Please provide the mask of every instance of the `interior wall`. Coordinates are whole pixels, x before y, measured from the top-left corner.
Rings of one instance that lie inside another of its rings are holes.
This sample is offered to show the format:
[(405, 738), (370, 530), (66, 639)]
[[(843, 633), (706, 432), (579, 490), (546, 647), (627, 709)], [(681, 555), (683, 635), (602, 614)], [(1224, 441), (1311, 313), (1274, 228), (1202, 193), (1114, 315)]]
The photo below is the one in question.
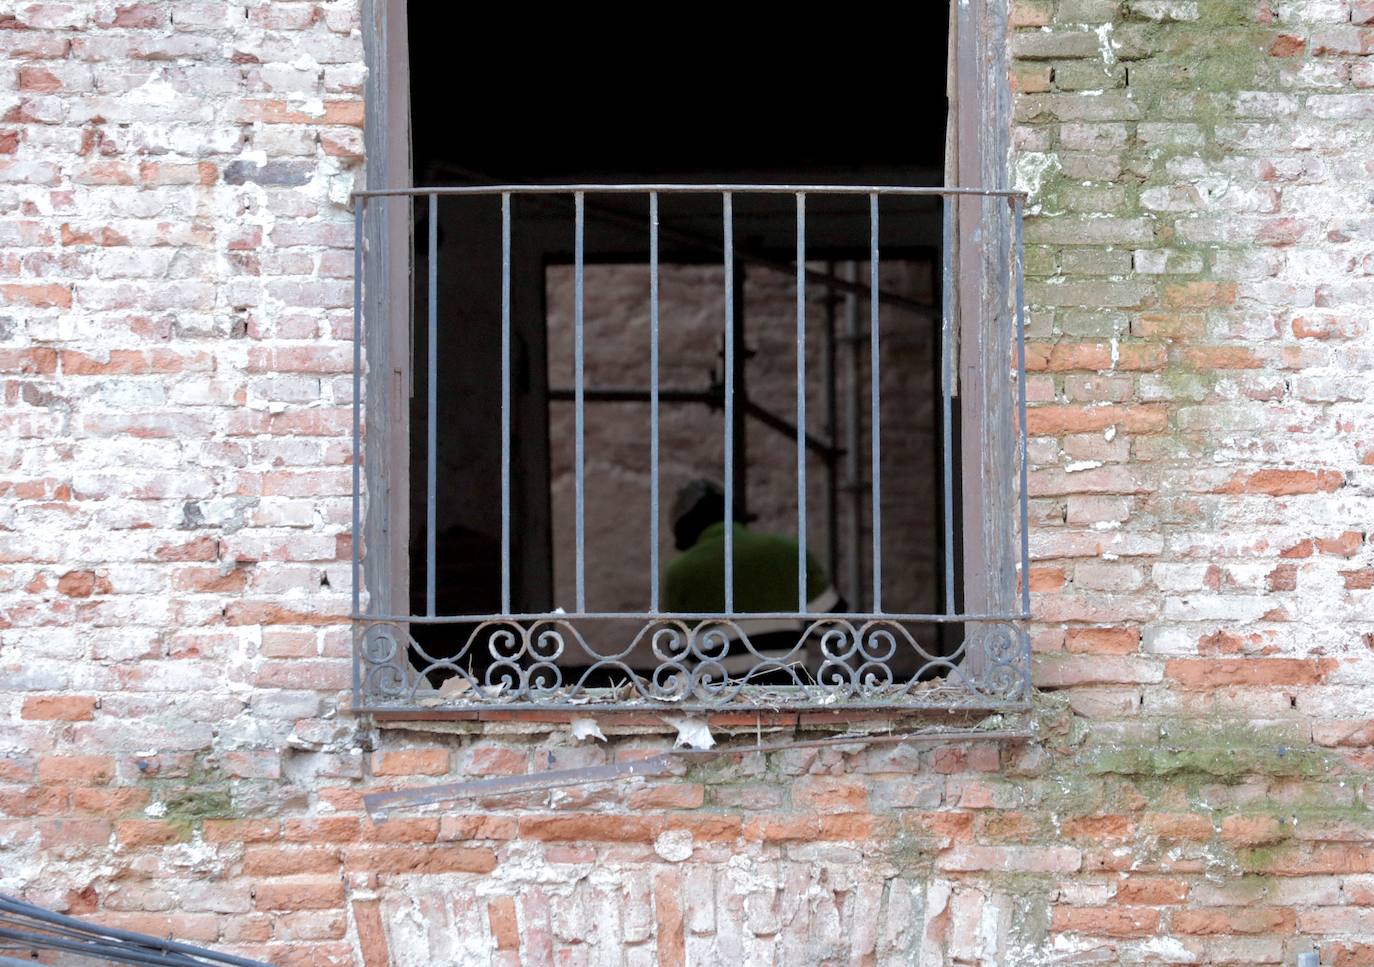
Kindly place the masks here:
[[(940, 557), (938, 327), (930, 318), (887, 306), (880, 316), (884, 604), (890, 611), (927, 612), (939, 609)], [(637, 611), (648, 607), (650, 564), (649, 404), (615, 402), (586, 405), (586, 583), (588, 610)], [(648, 266), (598, 266), (585, 269), (585, 378), (587, 387), (648, 386), (650, 341)], [(664, 266), (660, 274), (660, 382), (663, 387), (705, 389), (721, 368), (724, 269), (718, 265)], [(789, 274), (752, 266), (744, 274), (748, 392), (753, 401), (791, 421), (796, 413), (795, 283)], [(724, 413), (699, 403), (660, 404), (660, 560), (664, 566), (676, 556), (671, 529), (671, 502), (676, 489), (696, 476), (723, 480)], [(751, 419), (748, 425), (748, 503), (755, 531), (796, 535), (798, 523), (795, 439)], [(555, 603), (571, 611), (575, 584), (574, 406), (569, 402), (554, 402), (550, 418)], [(836, 517), (841, 557), (832, 579), (851, 605), (872, 603), (868, 341), (858, 342), (859, 462), (863, 492), (858, 555), (862, 587), (849, 586), (853, 516), (842, 492)], [(571, 266), (553, 266), (547, 271), (550, 383), (572, 386), (574, 293)], [(809, 286), (807, 312), (807, 430), (824, 438), (826, 288)], [(812, 451), (807, 462), (807, 537), (809, 550), (824, 563), (829, 539), (825, 459)], [(888, 262), (882, 269), (884, 289), (929, 303), (933, 281), (929, 259)], [(843, 445), (844, 409), (853, 386), (846, 361), (849, 347), (838, 344), (836, 382)], [(836, 328), (844, 333), (844, 306), (835, 307)], [(863, 301), (860, 329), (868, 336), (867, 302)], [(847, 475), (841, 458), (840, 483)]]

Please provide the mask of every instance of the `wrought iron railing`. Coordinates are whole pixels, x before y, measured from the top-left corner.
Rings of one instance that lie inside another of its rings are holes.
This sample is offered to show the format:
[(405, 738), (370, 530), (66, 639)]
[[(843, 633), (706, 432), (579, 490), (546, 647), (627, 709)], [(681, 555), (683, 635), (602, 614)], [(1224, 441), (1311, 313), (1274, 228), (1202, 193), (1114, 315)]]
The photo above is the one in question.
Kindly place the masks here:
[[(566, 709), (998, 708), (1023, 704), (1030, 695), (1030, 648), (1022, 623), (1029, 617), (1025, 354), (1022, 224), (1024, 196), (1017, 191), (927, 187), (760, 185), (589, 185), (444, 187), (355, 192), (355, 259), (352, 553), (355, 709), (363, 711)], [(746, 258), (795, 272), (798, 387), (806, 386), (806, 288), (820, 284), (868, 303), (871, 556), (870, 608), (839, 613), (812, 611), (807, 602), (807, 446), (806, 391), (796, 393), (798, 589), (796, 610), (741, 612), (733, 601), (735, 371), (734, 266)], [(499, 198), (501, 215), (500, 336), (501, 438), (500, 521), (500, 610), (481, 614), (436, 614), (437, 360), (437, 228), (440, 199), (455, 196)], [(671, 613), (661, 609), (659, 407), (668, 390), (659, 383), (659, 197), (680, 194), (718, 197), (723, 234), (712, 246), (720, 254), (724, 281), (723, 386), (718, 387), (724, 434), (725, 606), (720, 613)], [(651, 292), (649, 413), (650, 511), (645, 528), (650, 557), (648, 598), (644, 611), (599, 611), (587, 609), (584, 407), (595, 391), (584, 379), (584, 239), (589, 197), (643, 197)], [(575, 412), (575, 603), (573, 609), (520, 613), (512, 607), (511, 428), (512, 200), (533, 196), (573, 200), (574, 385), (567, 394)], [(428, 274), (423, 312), (427, 329), (425, 613), (378, 613), (364, 584), (364, 420), (367, 340), (365, 226), (387, 200), (428, 203)], [(926, 614), (888, 611), (883, 608), (880, 312), (901, 298), (880, 289), (880, 207), (892, 199), (927, 198), (941, 209), (939, 385), (943, 520), (943, 608)], [(956, 543), (968, 541), (968, 518), (956, 536), (956, 475), (953, 415), (957, 353), (974, 353), (992, 391), (976, 401), (983, 454), (999, 449), (1004, 472), (990, 480), (982, 469), (983, 545), (1000, 547), (1001, 568), (967, 552), (960, 568), (989, 567), (979, 583), (986, 608), (956, 608)], [(819, 196), (868, 200), (868, 284), (807, 266), (807, 199)], [(736, 250), (733, 201), (752, 194), (795, 198), (795, 257), (789, 261)], [(787, 654), (755, 649), (749, 628), (759, 621), (788, 621), (800, 630)], [(924, 625), (961, 626), (964, 640), (945, 653), (925, 646), (911, 629)], [(418, 627), (453, 629), (446, 654), (431, 654), (411, 633)], [(984, 301), (981, 337), (970, 340), (968, 293)], [(653, 667), (629, 663), (648, 646)], [(957, 276), (971, 272), (982, 276), (965, 288)]]

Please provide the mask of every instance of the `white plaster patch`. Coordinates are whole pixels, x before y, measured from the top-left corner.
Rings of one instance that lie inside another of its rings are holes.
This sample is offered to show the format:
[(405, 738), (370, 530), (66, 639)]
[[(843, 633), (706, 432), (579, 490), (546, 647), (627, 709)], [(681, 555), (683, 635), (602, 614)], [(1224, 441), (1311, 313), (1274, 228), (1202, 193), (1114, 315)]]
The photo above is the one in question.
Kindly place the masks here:
[(689, 859), (694, 850), (693, 836), (689, 830), (678, 829), (665, 831), (657, 837), (654, 843), (655, 853), (661, 858), (670, 862), (681, 862)]

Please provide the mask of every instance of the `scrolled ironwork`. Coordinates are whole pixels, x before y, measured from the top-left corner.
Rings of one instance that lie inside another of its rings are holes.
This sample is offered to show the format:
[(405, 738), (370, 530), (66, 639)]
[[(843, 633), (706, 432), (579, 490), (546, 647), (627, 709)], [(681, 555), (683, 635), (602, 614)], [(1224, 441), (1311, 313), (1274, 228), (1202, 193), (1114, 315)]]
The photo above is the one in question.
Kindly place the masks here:
[[(822, 617), (809, 622), (782, 648), (771, 630), (768, 648), (760, 648), (747, 632), (747, 619), (717, 618), (696, 622), (648, 616), (633, 634), (591, 634), (571, 617), (551, 616), (454, 625), (450, 647), (421, 646), (401, 621), (359, 621), (355, 644), (359, 666), (359, 707), (378, 710), (549, 707), (583, 708), (744, 709), (853, 706), (936, 708), (999, 707), (1026, 701), (1030, 693), (1029, 640), (1020, 626), (1004, 621), (970, 624), (970, 635), (949, 655), (932, 654), (905, 621), (886, 618)], [(972, 648), (982, 652), (981, 674), (974, 674), (966, 660)]]

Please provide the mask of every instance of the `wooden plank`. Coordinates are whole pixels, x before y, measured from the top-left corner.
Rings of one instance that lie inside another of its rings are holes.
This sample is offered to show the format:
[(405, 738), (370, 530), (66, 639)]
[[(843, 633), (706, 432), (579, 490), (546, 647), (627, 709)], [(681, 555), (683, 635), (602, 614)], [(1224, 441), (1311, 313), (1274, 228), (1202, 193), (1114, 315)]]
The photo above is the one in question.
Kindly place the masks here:
[[(364, 303), (366, 376), (365, 457), (366, 506), (363, 567), (370, 613), (409, 613), (409, 446), (411, 251), (411, 203), (409, 197), (371, 201), (365, 221)], [(406, 6), (404, 0), (363, 0), (363, 30), (367, 72), (364, 135), (368, 189), (411, 185), (408, 51), (406, 41)]]
[[(1008, 210), (1004, 200), (964, 197), (957, 206), (957, 307), (960, 350), (958, 360), (962, 449), (964, 611), (971, 613), (1015, 611), (1014, 480), (1015, 431), (1012, 386), (1008, 376), (1011, 355), (1010, 284), (1005, 269), (1010, 263)], [(1010, 180), (1010, 95), (1006, 58), (1007, 0), (956, 0), (956, 172), (959, 186), (1006, 189)], [(987, 667), (983, 646), (988, 627), (967, 626), (968, 672), (981, 678)]]

